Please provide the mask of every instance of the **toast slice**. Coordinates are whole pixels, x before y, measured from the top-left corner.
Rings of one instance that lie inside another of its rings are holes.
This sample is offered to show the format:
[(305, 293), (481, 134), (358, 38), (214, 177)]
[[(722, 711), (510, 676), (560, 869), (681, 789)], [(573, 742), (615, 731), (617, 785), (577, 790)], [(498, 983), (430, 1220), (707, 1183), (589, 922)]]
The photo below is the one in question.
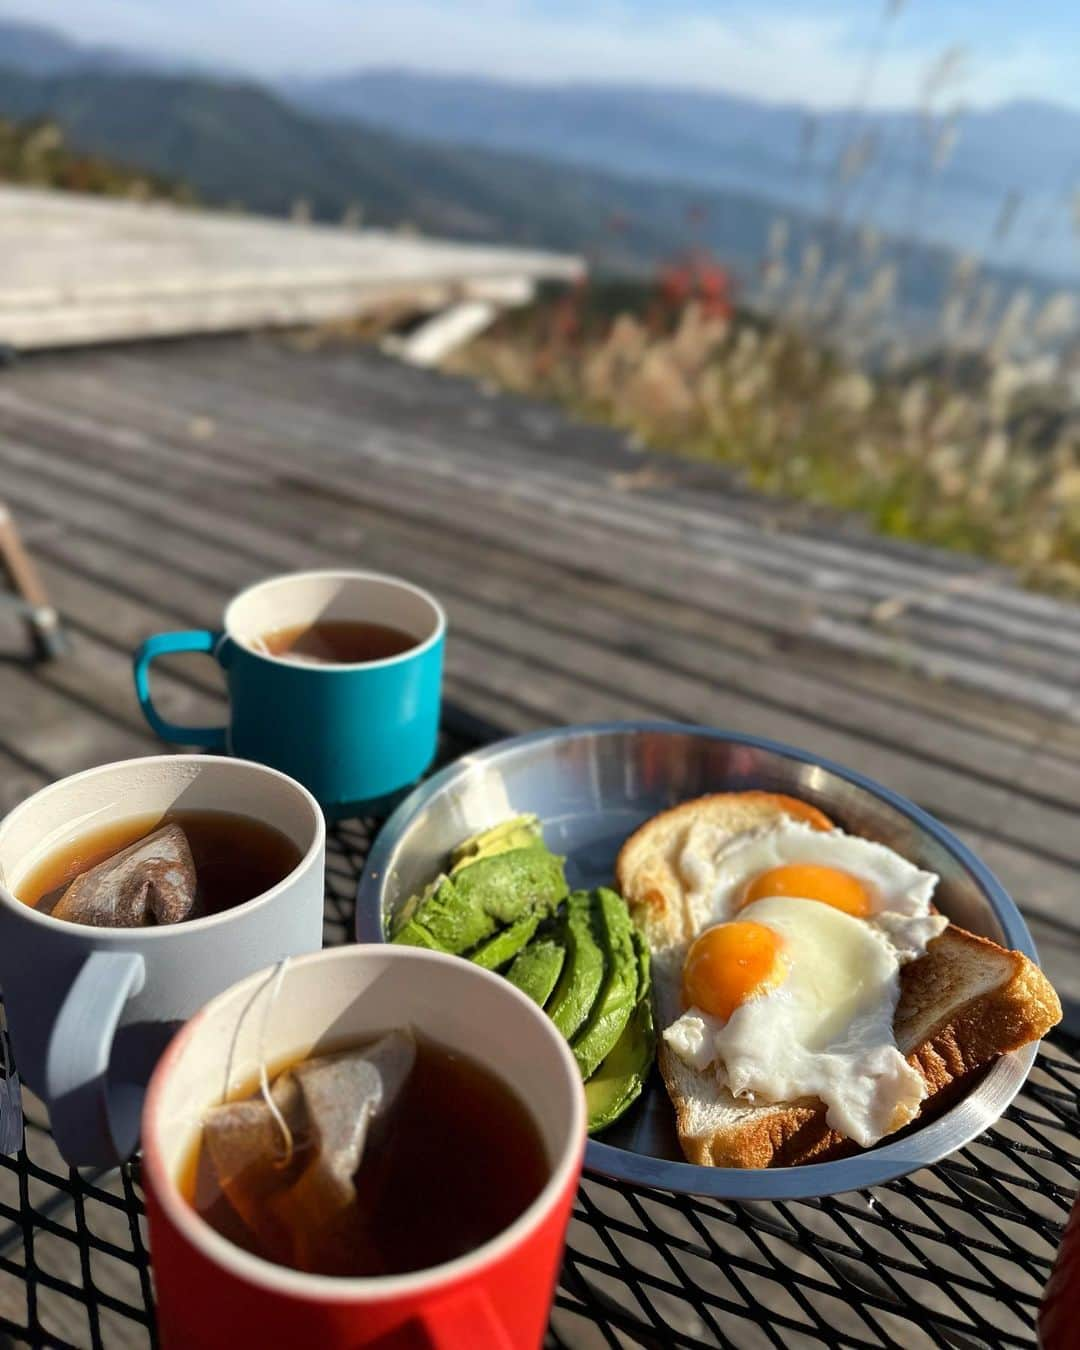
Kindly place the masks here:
[(825, 831), (835, 826), (819, 809), (794, 797), (760, 791), (713, 794), (682, 803), (649, 819), (623, 843), (616, 862), (616, 879), (620, 894), (624, 897), (654, 956), (670, 947), (691, 942), (696, 930), (677, 862), (690, 828), (714, 829), (720, 839), (773, 826), (783, 815), (799, 819)]
[[(928, 946), (926, 955), (901, 969), (901, 994), (893, 1021), (897, 1046), (927, 1082), (923, 1113), (945, 1103), (958, 1083), (996, 1057), (1042, 1037), (1062, 1016), (1057, 995), (1038, 967), (1024, 956), (951, 925)], [(715, 829), (717, 840), (771, 825), (787, 814), (828, 828), (832, 825), (816, 808), (776, 793), (716, 794), (685, 803), (648, 821), (624, 844), (616, 864), (617, 883), (651, 949), (658, 1032), (681, 1015), (681, 966), (695, 930), (677, 860), (690, 827)], [(688, 1160), (699, 1165), (763, 1167), (824, 1161), (856, 1150), (856, 1145), (825, 1124), (825, 1108), (816, 1098), (787, 1103), (753, 1105), (732, 1096), (711, 1071), (700, 1072), (687, 1065), (659, 1039), (657, 1059), (675, 1110), (680, 1143)]]

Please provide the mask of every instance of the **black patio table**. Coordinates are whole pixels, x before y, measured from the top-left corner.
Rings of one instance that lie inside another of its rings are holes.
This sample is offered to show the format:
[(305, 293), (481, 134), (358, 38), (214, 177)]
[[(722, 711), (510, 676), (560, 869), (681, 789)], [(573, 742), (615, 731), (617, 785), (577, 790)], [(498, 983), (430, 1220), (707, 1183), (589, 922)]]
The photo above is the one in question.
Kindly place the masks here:
[[(971, 1145), (935, 1166), (881, 1187), (812, 1201), (737, 1204), (664, 1193), (590, 1175), (580, 1187), (546, 1344), (552, 1347), (693, 1346), (993, 1347), (1033, 1345), (1038, 1304), (1080, 1174), (1080, 1041), (1059, 1030), (1044, 1042), (1029, 1082), (1003, 1118)], [(154, 1305), (138, 1160), (110, 1173), (74, 1172), (60, 1163), (39, 1104), (27, 1096), (27, 1138), (17, 1157), (0, 1157), (0, 1345), (121, 1347), (155, 1345)], [(327, 945), (352, 941), (356, 885), (379, 822), (359, 819), (334, 828), (329, 839), (325, 927)], [(454, 715), (442, 742), (444, 762), (495, 733), (489, 725)]]

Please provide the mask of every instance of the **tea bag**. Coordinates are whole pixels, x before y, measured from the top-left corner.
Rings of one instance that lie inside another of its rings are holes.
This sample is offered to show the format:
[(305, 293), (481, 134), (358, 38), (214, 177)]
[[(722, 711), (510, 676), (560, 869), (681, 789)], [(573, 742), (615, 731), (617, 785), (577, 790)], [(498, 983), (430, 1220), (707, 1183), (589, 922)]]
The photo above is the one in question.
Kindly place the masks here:
[[(416, 1055), (415, 1040), (410, 1030), (396, 1030), (365, 1049), (318, 1057), (301, 1063), (275, 1080), (270, 1096), (273, 1107), (263, 1096), (211, 1108), (204, 1120), (204, 1142), (224, 1194), (250, 1229), (267, 1234), (261, 1211), (268, 1210), (276, 1228), (287, 1232), (292, 1244), (292, 1263), (303, 1269), (314, 1266), (313, 1251), (346, 1223), (357, 1202), (354, 1179), (373, 1129), (386, 1120), (411, 1071)], [(266, 1185), (268, 1161), (282, 1167), (291, 1163), (294, 1137), (302, 1139), (313, 1154), (296, 1181), (276, 1194)]]
[(302, 1127), (303, 1119), (299, 1087), (293, 1074), (287, 1071), (277, 1077), (271, 1093), (278, 1115), (273, 1112), (261, 1096), (211, 1108), (204, 1120), (204, 1144), (210, 1155), (219, 1184), (227, 1199), (249, 1228), (256, 1230), (261, 1194), (250, 1183), (253, 1168), (286, 1162), (292, 1148), (292, 1135)]
[(136, 927), (176, 923), (195, 915), (197, 876), (186, 836), (180, 825), (173, 823), (154, 831), (75, 878), (51, 910), (53, 916), (73, 922), (102, 927)]
[(297, 1065), (293, 1071), (303, 1099), (307, 1124), (315, 1140), (315, 1155), (295, 1184), (277, 1199), (274, 1209), (278, 1216), (306, 1231), (321, 1229), (355, 1204), (354, 1174), (358, 1171), (371, 1129), (380, 1120), (385, 1121), (412, 1070), (417, 1047), (411, 1031), (391, 1032), (366, 1050), (319, 1058)]

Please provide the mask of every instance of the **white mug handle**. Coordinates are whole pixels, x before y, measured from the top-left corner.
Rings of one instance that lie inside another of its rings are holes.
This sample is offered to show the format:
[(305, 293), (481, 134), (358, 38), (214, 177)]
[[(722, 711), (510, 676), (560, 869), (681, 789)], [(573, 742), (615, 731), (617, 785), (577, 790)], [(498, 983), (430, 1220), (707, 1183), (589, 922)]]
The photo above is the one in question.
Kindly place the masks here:
[(141, 991), (145, 982), (145, 965), (141, 954), (98, 950), (88, 956), (71, 985), (52, 1030), (46, 1058), (44, 1092), (54, 1138), (61, 1153), (72, 1166), (114, 1166), (131, 1156), (138, 1144), (142, 1090), (133, 1085), (108, 1086), (107, 1076), (113, 1041), (122, 1010), (130, 997)]

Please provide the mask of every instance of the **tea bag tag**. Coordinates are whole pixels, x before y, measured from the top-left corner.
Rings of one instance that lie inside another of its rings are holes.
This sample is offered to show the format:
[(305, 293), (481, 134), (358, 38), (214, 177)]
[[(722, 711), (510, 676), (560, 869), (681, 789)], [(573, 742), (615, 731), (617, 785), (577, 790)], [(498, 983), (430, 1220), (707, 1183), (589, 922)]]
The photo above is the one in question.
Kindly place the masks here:
[(20, 1083), (5, 1028), (0, 1025), (0, 1155), (15, 1154), (22, 1148), (24, 1135), (24, 1123)]

